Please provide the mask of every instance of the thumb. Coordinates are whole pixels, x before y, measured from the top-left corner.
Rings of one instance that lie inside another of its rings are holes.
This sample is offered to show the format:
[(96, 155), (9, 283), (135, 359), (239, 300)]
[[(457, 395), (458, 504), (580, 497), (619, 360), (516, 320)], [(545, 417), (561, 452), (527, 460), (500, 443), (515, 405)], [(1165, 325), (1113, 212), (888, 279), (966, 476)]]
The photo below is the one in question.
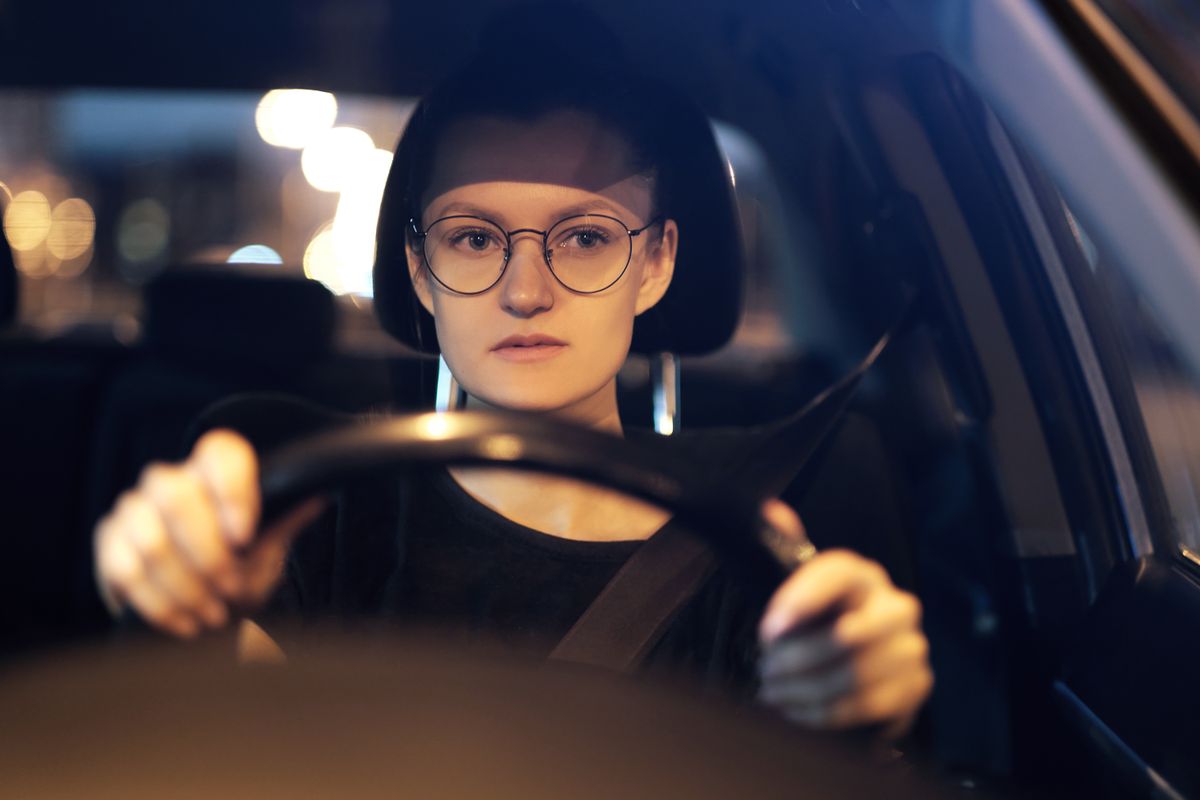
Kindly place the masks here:
[(285, 559), (295, 538), (321, 515), (329, 505), (328, 497), (320, 496), (308, 499), (295, 506), (267, 527), (260, 531), (244, 554), (242, 564), (249, 594), (257, 596), (269, 591), (281, 575)]
[(770, 499), (763, 504), (763, 513), (766, 518), (777, 530), (791, 539), (799, 541), (807, 541), (806, 529), (797, 513), (789, 505), (778, 499)]
[(265, 528), (259, 532), (250, 548), (253, 556), (261, 554), (272, 554), (282, 558), (286, 554), (297, 535), (320, 516), (329, 504), (325, 496), (317, 496), (301, 502), (279, 517)]
[(799, 516), (790, 506), (778, 499), (772, 499), (765, 502), (762, 507), (762, 513), (768, 526), (760, 532), (760, 541), (786, 569), (794, 570), (813, 558), (816, 554), (816, 549), (809, 540), (804, 526)]

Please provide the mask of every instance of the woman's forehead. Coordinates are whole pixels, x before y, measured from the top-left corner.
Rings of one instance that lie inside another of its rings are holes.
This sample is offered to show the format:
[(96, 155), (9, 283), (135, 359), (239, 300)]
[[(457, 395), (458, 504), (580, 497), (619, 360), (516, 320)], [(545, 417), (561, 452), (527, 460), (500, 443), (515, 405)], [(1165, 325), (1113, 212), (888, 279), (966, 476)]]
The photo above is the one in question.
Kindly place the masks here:
[[(552, 202), (557, 194), (563, 202), (584, 203), (591, 194), (598, 200), (618, 204), (639, 217), (650, 213), (651, 195), (649, 182), (635, 170), (629, 146), (621, 136), (589, 114), (559, 110), (528, 121), (489, 117), (468, 118), (450, 127), (437, 148), (437, 156), (426, 197), (433, 212), (438, 203), (479, 201), (493, 203), (510, 193), (517, 199), (541, 198)], [(523, 185), (531, 191), (511, 191)]]

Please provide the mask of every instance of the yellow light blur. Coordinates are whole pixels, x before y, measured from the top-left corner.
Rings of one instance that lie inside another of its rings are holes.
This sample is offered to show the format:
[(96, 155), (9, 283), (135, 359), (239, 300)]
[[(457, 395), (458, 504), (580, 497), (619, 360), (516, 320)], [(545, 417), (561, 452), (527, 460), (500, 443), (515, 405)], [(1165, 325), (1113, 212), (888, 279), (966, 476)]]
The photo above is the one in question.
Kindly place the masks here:
[(19, 193), (12, 199), (5, 212), (3, 222), (4, 232), (12, 249), (19, 252), (31, 251), (40, 246), (46, 238), (51, 226), (51, 210), (49, 202), (45, 195), (38, 191), (28, 190)]
[(280, 89), (267, 92), (260, 101), (256, 110), (256, 127), (263, 140), (272, 145), (285, 148), (300, 149), (305, 147), (317, 136), (327, 131), (333, 126), (337, 113), (337, 102), (335, 96), (329, 93), (311, 90)]
[(92, 207), (82, 198), (70, 198), (58, 204), (54, 209), (51, 216), (51, 226), (46, 239), (47, 246), (51, 254), (65, 262), (78, 258), (88, 251), (93, 244), (96, 225), (95, 217)]
[(61, 259), (54, 255), (44, 248), (38, 248), (42, 254), (42, 277), (55, 276), (60, 276), (60, 270), (63, 263)]
[(374, 142), (366, 132), (359, 129), (347, 127), (336, 127), (326, 131), (313, 140), (303, 151), (301, 165), (304, 176), (313, 187), (321, 191), (340, 192), (347, 183), (353, 182), (358, 174), (368, 168), (367, 162), (375, 150)]
[(428, 438), (437, 440), (445, 438), (448, 434), (450, 429), (450, 425), (449, 421), (444, 414), (437, 413), (433, 414), (425, 414), (419, 423), (423, 434)]
[(499, 434), (484, 440), (481, 444), (481, 449), (484, 455), (495, 460), (508, 461), (513, 461), (522, 457), (524, 450), (520, 439), (514, 436), (505, 434)]
[(90, 247), (78, 256), (70, 260), (62, 262), (61, 266), (56, 270), (56, 275), (61, 278), (71, 278), (76, 277), (86, 271), (92, 261), (94, 254), (94, 250)]
[(375, 237), (381, 202), (393, 154), (377, 148), (360, 165), (360, 169), (344, 183), (333, 223), (333, 242), (342, 275), (342, 284), (347, 292), (370, 295), (372, 291), (372, 271), (375, 255)]
[(51, 264), (48, 259), (48, 254), (43, 246), (39, 246), (30, 250), (13, 250), (14, 263), (18, 271), (29, 278), (43, 278), (49, 276)]
[(305, 275), (310, 278), (321, 282), (332, 291), (338, 294), (344, 293), (341, 282), (336, 253), (334, 247), (332, 225), (330, 224), (320, 229), (306, 248), (302, 261)]
[(323, 283), (336, 294), (372, 294), (372, 270), (375, 254), (375, 234), (382, 197), (393, 155), (386, 150), (371, 148), (342, 178), (338, 205), (333, 222), (321, 229), (309, 244), (304, 257), (305, 274)]

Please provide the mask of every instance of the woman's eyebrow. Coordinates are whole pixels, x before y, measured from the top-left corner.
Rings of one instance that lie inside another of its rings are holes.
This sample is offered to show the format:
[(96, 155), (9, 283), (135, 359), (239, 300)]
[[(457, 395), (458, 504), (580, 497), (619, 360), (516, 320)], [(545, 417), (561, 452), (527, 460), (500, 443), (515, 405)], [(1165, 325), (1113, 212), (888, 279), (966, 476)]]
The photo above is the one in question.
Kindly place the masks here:
[(502, 215), (484, 209), (460, 202), (451, 202), (439, 210), (436, 216), (439, 218), (456, 214), (462, 214), (498, 220)]
[(621, 213), (612, 205), (603, 201), (590, 201), (558, 210), (557, 215), (557, 219), (591, 213), (602, 213), (616, 217), (620, 217)]
[[(610, 216), (621, 218), (623, 213), (611, 204), (601, 200), (585, 202), (562, 208), (556, 210), (550, 223), (569, 217), (591, 213), (612, 215)], [(454, 201), (439, 209), (435, 218), (439, 218), (452, 215), (461, 214), (480, 217), (498, 222), (503, 222), (506, 215), (459, 201)], [(623, 212), (627, 216), (629, 212)]]

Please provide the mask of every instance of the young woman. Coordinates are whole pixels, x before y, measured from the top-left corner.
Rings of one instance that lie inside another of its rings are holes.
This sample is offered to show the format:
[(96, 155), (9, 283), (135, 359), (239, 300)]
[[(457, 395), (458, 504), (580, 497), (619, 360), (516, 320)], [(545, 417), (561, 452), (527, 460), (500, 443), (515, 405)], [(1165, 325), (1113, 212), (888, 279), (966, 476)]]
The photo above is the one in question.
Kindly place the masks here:
[[(393, 331), (396, 306), (415, 300), (420, 306), (400, 315), (435, 343), (473, 407), (517, 409), (561, 418), (619, 436), (625, 433), (617, 408), (616, 375), (629, 351), (637, 320), (661, 302), (674, 282), (695, 281), (678, 257), (689, 233), (677, 221), (683, 190), (673, 183), (687, 168), (673, 160), (667, 99), (616, 68), (574, 61), (567, 51), (523, 59), (510, 42), (502, 57), (483, 58), (428, 97), (417, 111), (398, 149), (382, 217), (376, 300)], [(96, 529), (97, 582), (115, 613), (127, 607), (164, 632), (186, 639), (230, 624), (232, 613), (269, 609), (303, 617), (361, 615), (430, 621), (465, 635), (494, 637), (526, 650), (546, 653), (641, 543), (671, 523), (663, 512), (563, 478), (487, 469), (429, 470), (353, 488), (326, 514), (315, 499), (261, 532), (254, 437), (221, 428), (203, 435), (183, 463), (150, 466)], [(649, 661), (757, 690), (759, 698), (802, 724), (835, 729), (882, 722), (895, 734), (907, 727), (932, 685), (917, 600), (894, 587), (881, 567), (845, 550), (819, 554), (778, 589), (765, 609), (748, 607), (731, 578), (715, 574), (672, 624)], [(802, 525), (792, 510), (775, 501), (767, 511), (780, 527), (799, 533)]]

